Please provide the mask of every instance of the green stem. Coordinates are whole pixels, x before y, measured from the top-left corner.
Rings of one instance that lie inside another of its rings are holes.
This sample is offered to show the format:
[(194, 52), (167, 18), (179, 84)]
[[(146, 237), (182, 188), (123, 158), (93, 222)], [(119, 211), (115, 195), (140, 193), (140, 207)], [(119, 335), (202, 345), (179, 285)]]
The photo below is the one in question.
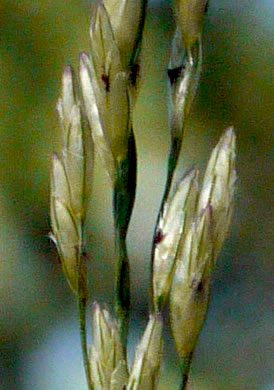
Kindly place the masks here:
[(180, 361), (181, 374), (182, 380), (180, 386), (180, 390), (185, 390), (187, 387), (189, 375), (189, 372), (192, 361), (193, 353), (189, 354), (186, 358), (181, 358)]
[(127, 254), (126, 241), (126, 237), (129, 223), (134, 203), (136, 184), (136, 152), (134, 136), (132, 130), (129, 135), (128, 146), (128, 153), (125, 159), (119, 162), (117, 169), (117, 175), (113, 195), (113, 210), (115, 233), (115, 243), (117, 263), (117, 267), (115, 291), (115, 307), (117, 316), (119, 323), (120, 332), (125, 352), (126, 354), (128, 328), (130, 305), (130, 285), (129, 262)]
[(79, 323), (80, 337), (82, 354), (86, 378), (88, 386), (88, 390), (94, 390), (94, 388), (91, 377), (89, 360), (88, 351), (86, 331), (86, 310), (88, 295), (87, 284), (86, 275), (87, 277), (87, 272), (83, 259), (82, 247), (83, 237), (84, 223), (82, 220), (82, 224), (80, 230), (79, 246), (78, 250), (77, 261), (77, 266), (78, 288), (78, 303)]
[(116, 229), (115, 237), (116, 236), (115, 242), (117, 258), (117, 267), (115, 295), (115, 308), (119, 324), (120, 333), (125, 354), (126, 354), (126, 350), (128, 333), (129, 322), (130, 306), (130, 286), (129, 263), (126, 247), (126, 242), (125, 237), (121, 237), (120, 232)]
[(94, 388), (91, 378), (89, 361), (87, 344), (86, 329), (86, 298), (81, 296), (79, 293), (78, 298), (78, 306), (80, 325), (80, 331), (81, 347), (83, 359), (86, 378), (89, 390), (93, 390)]

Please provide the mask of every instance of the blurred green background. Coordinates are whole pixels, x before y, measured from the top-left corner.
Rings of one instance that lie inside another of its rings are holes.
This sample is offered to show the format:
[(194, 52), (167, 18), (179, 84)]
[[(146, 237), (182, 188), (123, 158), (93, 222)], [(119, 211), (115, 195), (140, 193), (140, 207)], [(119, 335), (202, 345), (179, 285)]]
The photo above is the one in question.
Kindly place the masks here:
[[(13, 0), (0, 0), (0, 235), (0, 390), (78, 390), (86, 388), (80, 355), (75, 302), (62, 275), (55, 250), (47, 235), (49, 231), (49, 185), (50, 157), (53, 150), (59, 150), (59, 130), (55, 106), (59, 92), (62, 69), (68, 61), (77, 68), (79, 51), (89, 50), (88, 33), (90, 18), (90, 2), (86, 0)], [(271, 188), (273, 183), (271, 150), (272, 142), (272, 103), (271, 66), (273, 62), (273, 4), (271, 0), (211, 1), (204, 31), (204, 63), (200, 86), (187, 127), (180, 168), (182, 173), (195, 163), (203, 171), (211, 150), (226, 127), (234, 124), (238, 139), (238, 176), (235, 211), (230, 235), (219, 259), (213, 285), (211, 306), (195, 355), (192, 372), (195, 389), (269, 390), (274, 388), (273, 365), (273, 290), (271, 285), (273, 269), (272, 246), (272, 215)], [(139, 158), (137, 199), (129, 234), (129, 254), (131, 259), (133, 304), (131, 345), (139, 339), (147, 320), (149, 261), (152, 233), (163, 189), (169, 143), (166, 101), (166, 73), (171, 35), (174, 26), (170, 3), (166, 1), (149, 1), (143, 48), (144, 80), (135, 115), (135, 129)], [(91, 300), (113, 303), (113, 233), (111, 219), (111, 193), (102, 166), (97, 162), (88, 218), (89, 222), (87, 241)], [(171, 338), (167, 332), (164, 356), (162, 389), (177, 389), (178, 370)]]

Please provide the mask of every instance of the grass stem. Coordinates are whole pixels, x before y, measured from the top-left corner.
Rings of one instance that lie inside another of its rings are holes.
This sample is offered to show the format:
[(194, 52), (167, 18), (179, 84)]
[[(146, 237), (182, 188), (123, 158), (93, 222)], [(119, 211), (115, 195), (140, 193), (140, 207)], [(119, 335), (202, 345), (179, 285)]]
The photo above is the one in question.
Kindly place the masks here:
[(186, 358), (183, 359), (183, 358), (180, 359), (181, 377), (182, 378), (179, 390), (185, 390), (187, 389), (189, 374), (190, 367), (192, 362), (193, 353), (189, 354)]
[(80, 332), (81, 347), (83, 359), (86, 378), (89, 390), (93, 390), (94, 388), (91, 378), (89, 361), (88, 352), (87, 342), (86, 329), (86, 298), (81, 296), (79, 293), (78, 298), (78, 304)]

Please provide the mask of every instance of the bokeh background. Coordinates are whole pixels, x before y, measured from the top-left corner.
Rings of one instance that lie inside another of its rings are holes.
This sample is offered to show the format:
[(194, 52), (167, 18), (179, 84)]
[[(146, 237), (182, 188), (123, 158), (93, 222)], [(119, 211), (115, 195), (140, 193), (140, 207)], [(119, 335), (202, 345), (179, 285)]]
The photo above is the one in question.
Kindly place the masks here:
[[(0, 0), (0, 276), (0, 390), (86, 390), (79, 346), (78, 325), (75, 303), (62, 274), (55, 250), (47, 235), (49, 231), (49, 185), (50, 157), (53, 150), (59, 150), (59, 127), (55, 108), (60, 88), (60, 78), (64, 64), (68, 62), (77, 67), (79, 51), (89, 50), (88, 31), (90, 20), (90, 2), (86, 0)], [(203, 171), (211, 150), (226, 127), (234, 124), (238, 139), (238, 177), (235, 209), (231, 233), (220, 256), (214, 278), (211, 306), (196, 351), (192, 369), (192, 378), (197, 390), (269, 390), (274, 388), (273, 363), (273, 295), (272, 218), (271, 186), (273, 182), (271, 152), (272, 130), (271, 67), (273, 63), (273, 23), (274, 9), (272, 0), (211, 0), (204, 31), (204, 63), (199, 90), (187, 127), (180, 169), (182, 173), (195, 163)], [(166, 101), (166, 73), (171, 35), (174, 27), (170, 1), (149, 1), (143, 46), (144, 80), (135, 115), (135, 129), (139, 158), (137, 199), (129, 234), (129, 253), (131, 260), (133, 305), (130, 355), (147, 321), (148, 301), (149, 260), (152, 234), (164, 184), (169, 143)], [(113, 232), (111, 218), (111, 192), (100, 162), (96, 162), (93, 188), (88, 219), (87, 245), (91, 299), (111, 305), (113, 301)], [(161, 390), (177, 390), (178, 370), (172, 341), (167, 331), (166, 336)]]

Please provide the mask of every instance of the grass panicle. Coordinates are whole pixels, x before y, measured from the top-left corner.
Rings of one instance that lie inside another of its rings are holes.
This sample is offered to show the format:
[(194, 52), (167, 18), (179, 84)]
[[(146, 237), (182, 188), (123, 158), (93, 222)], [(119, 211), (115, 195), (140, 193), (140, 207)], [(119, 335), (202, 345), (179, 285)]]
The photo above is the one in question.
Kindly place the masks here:
[[(202, 60), (202, 28), (208, 0), (176, 0), (174, 5), (176, 26), (171, 45), (171, 52), (167, 74), (169, 110), (169, 126), (171, 137), (166, 183), (153, 238), (151, 261), (151, 311), (146, 328), (136, 350), (135, 357), (130, 368), (127, 356), (129, 319), (131, 306), (130, 291), (130, 272), (126, 238), (134, 203), (136, 187), (137, 156), (133, 125), (133, 114), (141, 78), (139, 71), (143, 32), (147, 0), (100, 0), (95, 2), (90, 31), (90, 54), (81, 52), (79, 66), (79, 86), (71, 66), (67, 66), (63, 74), (61, 96), (58, 102), (58, 111), (61, 125), (62, 143), (61, 155), (54, 154), (52, 161), (51, 190), (51, 213), (52, 235), (61, 259), (63, 270), (69, 285), (78, 298), (81, 340), (84, 363), (89, 390), (157, 390), (160, 376), (163, 350), (163, 308), (168, 304), (172, 333), (178, 355), (181, 374), (180, 390), (185, 390), (189, 382), (189, 373), (198, 338), (206, 316), (210, 299), (210, 286), (217, 257), (228, 233), (231, 219), (236, 178), (235, 161), (235, 135), (232, 128), (227, 129), (212, 152), (200, 190), (198, 169), (194, 168), (188, 171), (177, 184), (175, 174), (182, 147), (185, 128), (198, 86)], [(113, 195), (113, 215), (116, 269), (114, 307), (114, 313), (94, 302), (92, 308), (92, 345), (88, 348), (86, 330), (86, 310), (88, 295), (87, 274), (84, 258), (83, 242), (90, 180), (92, 174), (93, 144), (107, 172)]]

